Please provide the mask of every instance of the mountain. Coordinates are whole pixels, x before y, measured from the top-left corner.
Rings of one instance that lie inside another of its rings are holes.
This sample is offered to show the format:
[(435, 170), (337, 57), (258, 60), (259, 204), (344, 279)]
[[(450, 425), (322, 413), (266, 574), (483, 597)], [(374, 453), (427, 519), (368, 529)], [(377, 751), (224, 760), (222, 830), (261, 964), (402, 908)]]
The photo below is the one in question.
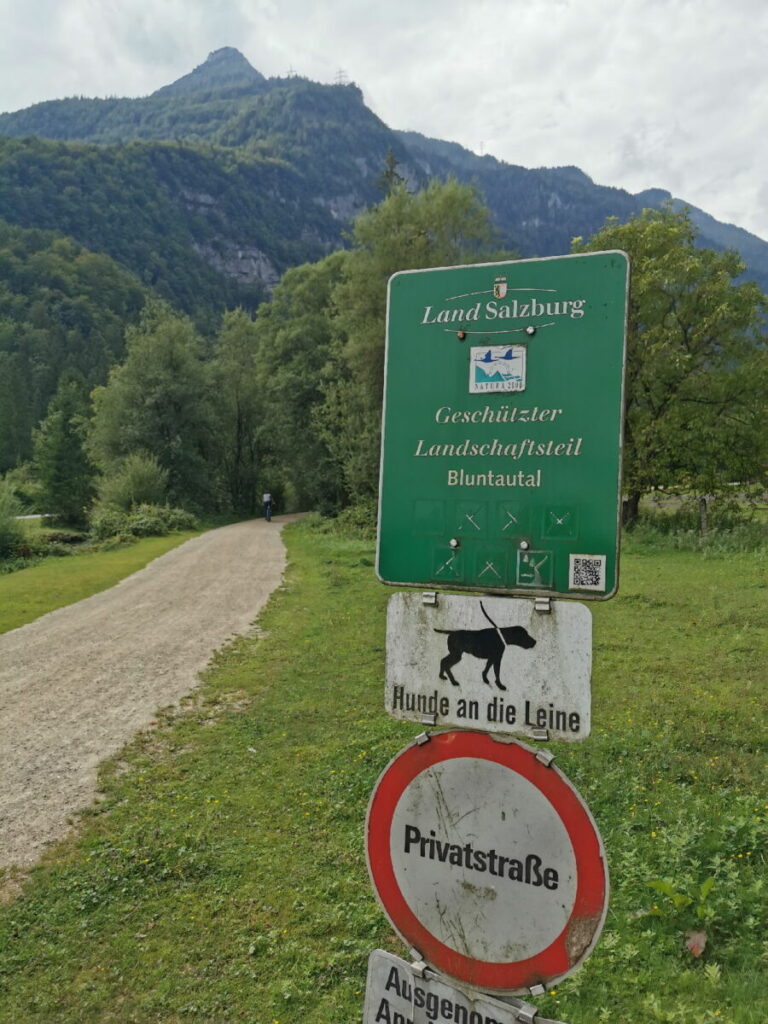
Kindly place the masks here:
[(730, 248), (738, 251), (748, 268), (745, 277), (756, 281), (768, 293), (768, 243), (741, 228), (720, 222), (703, 211), (661, 189), (652, 189), (633, 194), (619, 188), (597, 185), (580, 169), (572, 167), (530, 169), (505, 163), (491, 156), (478, 156), (457, 144), (428, 138), (413, 132), (396, 132), (420, 172), (429, 176), (445, 177), (451, 174), (462, 181), (474, 183), (481, 191), (505, 240), (511, 241), (523, 256), (546, 256), (569, 253), (572, 237), (588, 237), (597, 231), (611, 215), (623, 222), (647, 208), (660, 208), (668, 202), (675, 209), (687, 209), (700, 234), (700, 246), (719, 250)]
[(165, 142), (141, 142), (104, 146), (56, 142), (32, 137), (13, 139), (0, 137), (0, 218), (21, 227), (60, 231), (94, 252), (107, 254), (176, 306), (196, 316), (203, 325), (207, 315), (239, 304), (254, 308), (289, 266), (320, 258), (341, 242), (341, 225), (330, 210), (310, 199), (303, 176), (287, 163), (259, 156)]
[(155, 92), (153, 96), (176, 97), (186, 97), (195, 96), (199, 99), (215, 94), (221, 98), (252, 94), (266, 87), (266, 80), (262, 74), (252, 67), (245, 57), (233, 47), (225, 47), (211, 53), (206, 61), (188, 74)]
[[(58, 230), (95, 252), (105, 253), (202, 322), (231, 304), (256, 305), (289, 266), (316, 259), (343, 244), (344, 233), (354, 215), (382, 197), (378, 182), (390, 155), (397, 160), (399, 173), (415, 188), (433, 177), (451, 176), (478, 187), (492, 213), (503, 245), (527, 256), (567, 253), (573, 236), (590, 236), (612, 215), (623, 221), (648, 206), (686, 203), (659, 189), (636, 194), (596, 184), (577, 167), (531, 169), (476, 155), (459, 145), (389, 128), (366, 105), (356, 85), (322, 85), (301, 77), (265, 78), (235, 48), (227, 47), (215, 51), (195, 70), (144, 98), (72, 99), (43, 102), (22, 111), (0, 115), (0, 218), (22, 227)], [(749, 275), (768, 291), (768, 243), (691, 207), (704, 246), (737, 248), (747, 263)]]

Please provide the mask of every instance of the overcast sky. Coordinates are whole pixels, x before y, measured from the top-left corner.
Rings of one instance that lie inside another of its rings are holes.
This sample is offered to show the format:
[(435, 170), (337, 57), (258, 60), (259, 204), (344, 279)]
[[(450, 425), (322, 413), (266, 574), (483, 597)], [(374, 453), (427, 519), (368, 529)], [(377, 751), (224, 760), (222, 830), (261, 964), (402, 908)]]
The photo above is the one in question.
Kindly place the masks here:
[(321, 82), (335, 82), (341, 73), (362, 88), (367, 103), (391, 128), (416, 130), (527, 167), (577, 165), (597, 182), (636, 191), (656, 186), (768, 240), (768, 124), (768, 0), (382, 0), (89, 0), (0, 0), (0, 111), (17, 110), (43, 100), (70, 96), (144, 96), (202, 63), (212, 49), (234, 45), (267, 77), (293, 71)]

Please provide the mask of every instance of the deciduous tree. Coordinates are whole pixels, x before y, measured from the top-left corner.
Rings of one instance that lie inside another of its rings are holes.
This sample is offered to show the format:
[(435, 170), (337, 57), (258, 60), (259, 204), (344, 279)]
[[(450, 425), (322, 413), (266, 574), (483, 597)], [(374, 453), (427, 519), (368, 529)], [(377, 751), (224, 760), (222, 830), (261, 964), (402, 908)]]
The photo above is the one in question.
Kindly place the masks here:
[(631, 280), (629, 305), (624, 467), (625, 521), (635, 521), (641, 496), (657, 486), (676, 488), (703, 495), (721, 492), (733, 481), (757, 481), (765, 471), (765, 431), (755, 429), (766, 400), (764, 328), (765, 298), (754, 283), (737, 281), (745, 266), (734, 251), (718, 252), (696, 246), (696, 231), (686, 212), (648, 210), (624, 225), (612, 219), (586, 243), (574, 240), (574, 251), (622, 249), (631, 257)]
[(202, 360), (200, 341), (190, 320), (172, 311), (162, 303), (155, 301), (148, 304), (138, 326), (127, 331), (127, 355), (124, 363), (111, 371), (107, 385), (94, 391), (94, 415), (89, 437), (89, 451), (103, 473), (112, 473), (127, 455), (136, 451), (152, 455), (168, 474), (169, 497), (176, 503), (190, 507), (210, 508), (214, 500), (210, 469), (212, 446), (212, 416), (209, 372)]
[(217, 474), (226, 505), (233, 511), (253, 515), (260, 506), (259, 495), (259, 474), (264, 471), (270, 434), (264, 421), (264, 412), (255, 369), (258, 333), (252, 317), (242, 309), (225, 313), (215, 344), (215, 355), (211, 368), (215, 396), (213, 404)]
[(426, 189), (413, 195), (396, 183), (382, 202), (356, 219), (352, 234), (353, 246), (343, 266), (341, 279), (332, 292), (334, 336), (330, 360), (324, 371), (325, 398), (315, 417), (319, 428), (343, 472), (346, 489), (354, 500), (372, 497), (377, 493), (384, 355), (387, 279), (397, 271), (475, 262), (501, 257), (490, 249), (494, 239), (489, 213), (474, 190), (455, 181), (432, 182)]
[(346, 498), (339, 463), (334, 459), (325, 434), (316, 424), (317, 410), (325, 399), (322, 373), (329, 361), (334, 319), (333, 290), (340, 280), (348, 253), (338, 252), (321, 261), (288, 270), (275, 290), (271, 301), (261, 306), (257, 315), (258, 347), (256, 360), (259, 389), (264, 401), (265, 422), (275, 473), (284, 481), (292, 501), (300, 508), (318, 508), (329, 511), (340, 508)]

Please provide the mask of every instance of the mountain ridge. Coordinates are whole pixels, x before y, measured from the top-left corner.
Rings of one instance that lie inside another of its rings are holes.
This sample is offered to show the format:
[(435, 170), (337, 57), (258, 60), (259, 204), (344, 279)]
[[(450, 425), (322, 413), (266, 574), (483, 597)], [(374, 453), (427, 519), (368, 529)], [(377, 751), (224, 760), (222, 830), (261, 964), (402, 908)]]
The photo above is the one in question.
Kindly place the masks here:
[[(589, 237), (612, 215), (623, 221), (649, 207), (688, 208), (705, 247), (738, 249), (748, 266), (747, 274), (768, 292), (768, 243), (737, 226), (721, 223), (709, 214), (657, 187), (634, 194), (595, 182), (577, 166), (530, 168), (475, 154), (454, 142), (389, 128), (365, 103), (362, 91), (354, 84), (324, 85), (299, 76), (266, 79), (234, 46), (212, 51), (201, 65), (144, 98), (50, 100), (0, 117), (0, 164), (8, 157), (9, 140), (50, 139), (69, 147), (68, 152), (49, 147), (27, 155), (29, 167), (42, 167), (70, 193), (69, 209), (56, 197), (59, 221), (35, 204), (36, 182), (0, 171), (6, 201), (0, 203), (0, 216), (21, 226), (58, 229), (97, 250), (114, 256), (119, 246), (104, 230), (84, 236), (80, 222), (104, 220), (98, 210), (87, 211), (89, 196), (80, 190), (81, 209), (77, 209), (77, 159), (99, 189), (99, 148), (121, 154), (127, 147), (146, 146), (140, 163), (151, 194), (160, 197), (178, 223), (178, 242), (190, 260), (201, 260), (225, 279), (262, 285), (267, 292), (288, 266), (314, 259), (344, 242), (344, 232), (355, 215), (382, 197), (378, 182), (391, 153), (409, 187), (420, 187), (431, 177), (452, 177), (477, 187), (491, 214), (503, 245), (525, 257), (568, 253), (573, 236)], [(233, 182), (239, 176), (243, 187), (262, 189), (259, 201), (235, 195)], [(166, 246), (161, 223), (147, 241), (150, 250)], [(141, 202), (130, 182), (126, 182), (126, 204)], [(131, 223), (131, 208), (115, 210), (120, 223)], [(290, 239), (282, 239), (279, 215), (285, 215)], [(119, 188), (110, 188), (111, 201), (120, 204)], [(142, 271), (138, 254), (129, 269)], [(251, 259), (231, 255), (253, 249)], [(135, 210), (137, 220), (147, 221), (142, 210)], [(159, 148), (173, 144), (174, 156)], [(267, 165), (283, 171), (266, 174)]]

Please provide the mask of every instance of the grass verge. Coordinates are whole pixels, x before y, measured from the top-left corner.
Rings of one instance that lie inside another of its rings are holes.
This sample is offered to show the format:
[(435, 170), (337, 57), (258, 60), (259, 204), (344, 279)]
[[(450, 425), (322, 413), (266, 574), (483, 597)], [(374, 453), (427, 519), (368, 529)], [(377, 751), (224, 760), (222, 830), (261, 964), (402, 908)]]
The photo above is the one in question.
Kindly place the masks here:
[[(181, 713), (169, 714), (102, 770), (106, 799), (85, 816), (79, 836), (53, 850), (17, 899), (0, 910), (0, 1022), (78, 1022), (309, 1024), (360, 1020), (367, 954), (377, 946), (404, 954), (375, 903), (365, 869), (362, 837), (366, 803), (379, 772), (421, 727), (390, 721), (383, 711), (384, 612), (389, 591), (375, 581), (369, 544), (317, 534), (305, 521), (285, 530), (291, 562), (288, 578), (261, 617), (261, 636), (236, 642), (219, 653), (196, 700)], [(768, 634), (764, 617), (768, 562), (763, 554), (702, 557), (688, 552), (634, 553), (624, 558), (621, 594), (594, 609), (593, 735), (581, 745), (552, 745), (560, 765), (586, 798), (606, 842), (612, 881), (612, 905), (601, 943), (580, 972), (538, 1002), (541, 1014), (574, 1023), (763, 1024), (768, 1014), (768, 923), (765, 699)], [(685, 932), (706, 930), (707, 949), (696, 959), (684, 947)]]
[(109, 550), (77, 552), (65, 557), (49, 557), (36, 564), (5, 575), (0, 575), (0, 633), (17, 628), (52, 610), (75, 602), (110, 587), (155, 559), (201, 531), (188, 531), (159, 537), (151, 537)]

